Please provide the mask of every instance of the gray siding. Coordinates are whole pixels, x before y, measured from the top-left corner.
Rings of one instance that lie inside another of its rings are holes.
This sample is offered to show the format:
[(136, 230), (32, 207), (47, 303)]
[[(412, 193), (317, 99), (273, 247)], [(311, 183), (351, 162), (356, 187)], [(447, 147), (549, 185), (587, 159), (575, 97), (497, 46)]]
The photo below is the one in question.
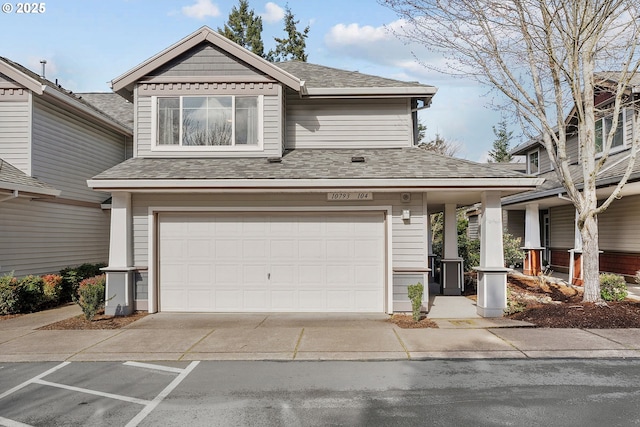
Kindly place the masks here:
[[(326, 194), (297, 194), (293, 195), (279, 194), (242, 196), (238, 195), (213, 195), (206, 197), (195, 195), (165, 194), (134, 194), (132, 203), (133, 221), (133, 244), (134, 266), (139, 268), (148, 267), (148, 256), (149, 252), (148, 243), (149, 237), (148, 210), (149, 206), (176, 207), (236, 207), (241, 209), (245, 207), (289, 207), (293, 210), (297, 207), (336, 207), (340, 205), (335, 202), (326, 202)], [(426, 221), (421, 194), (413, 193), (411, 203), (400, 203), (400, 194), (381, 194), (375, 193), (373, 201), (366, 203), (373, 206), (392, 205), (392, 234), (393, 268), (423, 268), (427, 267)], [(400, 217), (402, 209), (411, 209), (411, 221), (403, 221)]]
[(246, 76), (265, 75), (247, 64), (241, 63), (238, 59), (219, 49), (209, 44), (201, 44), (154, 71), (150, 75), (154, 76), (173, 77), (212, 76)]
[(289, 94), (286, 101), (286, 148), (380, 148), (405, 147), (413, 145), (413, 135), (410, 103), (408, 99), (358, 99), (354, 100), (314, 99), (301, 99), (296, 96)]
[(506, 228), (509, 234), (517, 238), (521, 238), (521, 242), (524, 246), (525, 222), (525, 211), (517, 210), (508, 210), (510, 211), (505, 211), (505, 215), (503, 215), (503, 220), (506, 224)]
[(138, 96), (136, 104), (137, 126), (136, 157), (204, 157), (208, 156), (213, 157), (276, 157), (282, 155), (282, 147), (281, 104), (279, 96), (265, 96), (263, 98), (263, 151), (222, 151), (211, 149), (199, 151), (178, 149), (172, 150), (152, 151), (152, 141), (154, 116), (152, 97)]
[(34, 102), (32, 154), (33, 162), (32, 175), (62, 191), (60, 198), (99, 203), (109, 197), (109, 193), (100, 193), (88, 188), (86, 180), (125, 160), (125, 137), (99, 127), (50, 104), (39, 101)]
[(567, 153), (569, 164), (576, 163), (579, 161), (579, 147), (578, 140), (577, 136), (567, 138)]
[(54, 273), (67, 266), (77, 265), (87, 262), (108, 262), (109, 230), (109, 212), (96, 208), (67, 205), (53, 202), (45, 202), (20, 198), (0, 203), (0, 233), (2, 244), (0, 244), (0, 275), (13, 272), (17, 277), (29, 274), (39, 274)]
[(553, 207), (549, 209), (550, 229), (550, 246), (553, 248), (565, 248), (569, 249), (574, 247), (575, 237), (575, 209), (572, 204), (567, 206)]
[(31, 175), (30, 149), (29, 147), (30, 137), (30, 105), (28, 101), (21, 101), (19, 102), (0, 102), (0, 157), (25, 173)]
[(552, 164), (546, 149), (545, 148), (541, 146), (539, 152), (539, 157), (540, 161), (539, 163), (540, 169), (540, 173), (544, 173), (552, 170)]
[(599, 235), (599, 240), (600, 250), (607, 251), (634, 252), (640, 252), (640, 195), (624, 197), (619, 200), (615, 200), (607, 210), (598, 217)]

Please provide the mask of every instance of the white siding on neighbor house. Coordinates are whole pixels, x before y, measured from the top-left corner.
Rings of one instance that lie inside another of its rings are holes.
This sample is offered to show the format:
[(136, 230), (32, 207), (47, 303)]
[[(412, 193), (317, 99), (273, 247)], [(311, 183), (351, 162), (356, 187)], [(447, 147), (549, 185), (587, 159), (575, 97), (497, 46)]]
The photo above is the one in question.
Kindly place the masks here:
[(32, 155), (33, 160), (32, 175), (62, 191), (60, 198), (99, 203), (105, 200), (110, 194), (93, 191), (87, 185), (86, 180), (125, 160), (125, 137), (79, 118), (53, 105), (38, 100), (34, 103)]
[(0, 251), (0, 276), (13, 271), (16, 276), (23, 276), (29, 274), (38, 274), (55, 273), (64, 267), (82, 264), (86, 262), (95, 263), (108, 261), (109, 234), (109, 212), (100, 209), (18, 198), (0, 203), (0, 234), (1, 238)]
[(27, 101), (19, 101), (17, 102), (0, 102), (0, 158), (8, 162), (28, 175), (31, 173), (30, 150), (30, 129), (31, 116), (30, 103)]
[(413, 132), (410, 99), (303, 99), (288, 93), (286, 104), (286, 148), (387, 148), (412, 146), (413, 142)]
[(563, 248), (570, 249), (574, 247), (575, 239), (575, 208), (571, 205), (565, 205), (567, 206), (553, 207), (549, 209), (550, 230), (550, 248)]
[[(205, 195), (155, 194), (134, 194), (132, 198), (133, 228), (133, 248), (134, 266), (141, 268), (148, 267), (149, 260), (148, 256), (149, 252), (148, 244), (149, 238), (148, 210), (149, 206), (182, 208), (189, 207), (237, 207), (239, 211), (246, 207), (263, 207), (267, 210), (276, 207), (287, 207), (294, 211), (298, 208), (317, 207), (321, 209), (325, 207), (355, 206), (351, 204), (344, 204), (340, 202), (327, 202), (325, 194), (259, 194), (243, 196), (239, 195)], [(421, 193), (413, 193), (411, 203), (400, 203), (400, 194), (374, 193), (374, 199), (358, 206), (392, 206), (392, 238), (393, 268), (427, 268), (426, 221)], [(400, 218), (402, 209), (411, 209), (411, 221), (404, 221)]]
[[(281, 96), (263, 96), (263, 149), (259, 151), (244, 150), (228, 151), (216, 150), (209, 147), (200, 151), (194, 150), (183, 150), (179, 148), (168, 150), (164, 147), (161, 151), (153, 151), (154, 142), (152, 140), (155, 134), (153, 127), (155, 110), (153, 106), (152, 97), (137, 95), (136, 100), (137, 130), (136, 150), (136, 157), (265, 157), (278, 157), (282, 155)], [(210, 90), (208, 94), (216, 93)]]
[(151, 73), (152, 76), (175, 77), (210, 76), (248, 76), (263, 75), (265, 74), (241, 62), (236, 58), (221, 50), (209, 44), (202, 44), (185, 53)]
[(640, 252), (640, 195), (635, 196), (628, 196), (614, 201), (604, 213), (598, 216), (599, 238), (599, 249), (605, 251), (636, 252)]

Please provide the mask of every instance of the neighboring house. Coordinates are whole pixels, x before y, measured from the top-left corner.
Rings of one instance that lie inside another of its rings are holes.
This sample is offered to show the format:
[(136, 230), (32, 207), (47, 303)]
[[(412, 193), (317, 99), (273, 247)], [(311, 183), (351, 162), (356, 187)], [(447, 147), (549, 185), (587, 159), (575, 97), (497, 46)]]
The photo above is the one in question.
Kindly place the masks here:
[[(8, 59), (0, 58), (0, 274), (12, 273), (18, 276), (56, 272), (65, 267), (85, 263), (105, 262), (108, 258), (109, 238), (109, 211), (101, 207), (101, 203), (110, 197), (109, 193), (93, 191), (86, 186), (86, 179), (126, 159), (126, 150), (132, 150), (132, 126), (117, 120), (84, 100)], [(113, 101), (124, 104), (124, 100), (107, 93)], [(134, 109), (129, 105), (129, 118)]]
[[(549, 264), (554, 271), (569, 273), (572, 283), (581, 283), (581, 241), (575, 225), (575, 208), (568, 199), (561, 182), (556, 175), (546, 151), (539, 141), (533, 140), (514, 148), (512, 154), (526, 156), (527, 173), (545, 178), (545, 183), (536, 190), (504, 198), (503, 205), (508, 217), (507, 226), (509, 232), (522, 238), (524, 247), (540, 252), (539, 261), (544, 264)], [(633, 172), (622, 192), (622, 199), (614, 201), (604, 213), (598, 216), (600, 257), (600, 270), (624, 275), (629, 281), (640, 268), (640, 214), (640, 162), (636, 161)], [(639, 118), (632, 108), (625, 108), (621, 114), (610, 155), (597, 177), (598, 196), (601, 201), (609, 195), (623, 174), (628, 164), (633, 136), (633, 122)], [(579, 142), (577, 136), (568, 138), (567, 149), (572, 177), (579, 187), (583, 181), (581, 167), (579, 163)], [(597, 108), (606, 109), (612, 101), (612, 94), (605, 89), (615, 76), (615, 72), (600, 76), (601, 89), (596, 93)], [(596, 118), (596, 142), (601, 141), (602, 135), (610, 130), (611, 115)], [(628, 94), (635, 102), (640, 90), (640, 76), (636, 76)], [(540, 267), (533, 264), (530, 273), (534, 274)], [(568, 120), (570, 127), (575, 122)]]
[[(428, 219), (431, 212), (445, 211), (447, 220), (445, 243), (449, 278), (444, 291), (461, 293), (461, 262), (457, 256), (456, 207), (482, 201), (489, 227), (486, 235), (501, 242), (500, 197), (534, 188), (542, 180), (462, 160), (449, 158), (414, 147), (418, 109), (428, 107), (437, 88), (299, 62), (270, 63), (204, 27), (112, 81), (113, 90), (135, 104), (134, 157), (90, 179), (89, 187), (112, 193), (111, 244), (107, 280), (107, 313), (127, 313), (134, 309), (157, 311), (243, 312), (389, 312), (410, 310), (406, 284), (427, 281), (429, 248)], [(490, 296), (479, 296), (479, 311), (484, 315), (503, 315), (506, 273), (499, 253), (483, 256), (481, 288), (497, 287)]]

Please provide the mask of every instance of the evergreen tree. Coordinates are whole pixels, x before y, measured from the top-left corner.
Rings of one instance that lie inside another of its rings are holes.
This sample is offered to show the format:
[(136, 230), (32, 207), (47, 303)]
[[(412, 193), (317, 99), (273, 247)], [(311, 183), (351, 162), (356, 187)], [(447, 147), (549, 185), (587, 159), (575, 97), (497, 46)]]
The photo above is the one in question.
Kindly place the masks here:
[(286, 11), (284, 20), (285, 24), (284, 30), (287, 34), (287, 38), (281, 38), (273, 37), (277, 44), (275, 49), (270, 51), (266, 57), (271, 61), (300, 60), (298, 61), (307, 62), (307, 55), (305, 51), (306, 47), (306, 39), (311, 28), (307, 25), (302, 32), (298, 31), (297, 26), (300, 21), (296, 20), (289, 6), (287, 4)]
[(228, 22), (224, 24), (224, 28), (218, 28), (218, 33), (232, 41), (249, 50), (258, 56), (265, 57), (264, 52), (264, 47), (262, 39), (262, 18), (256, 15), (253, 9), (249, 9), (248, 0), (239, 0), (238, 6), (234, 6), (229, 15)]
[(509, 152), (510, 144), (512, 137), (513, 131), (508, 131), (507, 129), (506, 120), (503, 119), (498, 125), (498, 127), (494, 126), (492, 128), (496, 139), (493, 143), (493, 148), (489, 153), (489, 157), (488, 162), (491, 163), (495, 162), (500, 163), (504, 162), (507, 163), (512, 160), (512, 156)]

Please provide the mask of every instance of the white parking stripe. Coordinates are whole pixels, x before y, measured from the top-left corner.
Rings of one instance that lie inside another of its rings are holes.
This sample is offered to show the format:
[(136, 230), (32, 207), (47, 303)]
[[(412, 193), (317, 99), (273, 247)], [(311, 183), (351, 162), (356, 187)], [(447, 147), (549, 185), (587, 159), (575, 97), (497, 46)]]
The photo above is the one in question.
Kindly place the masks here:
[(33, 378), (24, 382), (1, 394), (0, 395), (0, 399), (1, 399), (11, 394), (48, 375), (70, 364), (70, 362), (63, 362), (56, 366)]
[(104, 397), (142, 405), (147, 405), (151, 403), (151, 401), (127, 396), (114, 394), (87, 389), (82, 388), (58, 383), (55, 383), (43, 380), (37, 380), (33, 382), (35, 383), (45, 385), (53, 387), (60, 388), (83, 393)]
[(194, 361), (189, 364), (164, 390), (153, 399), (153, 401), (143, 408), (125, 427), (135, 427), (159, 405), (163, 399), (171, 393), (188, 375), (199, 363), (199, 361)]
[(0, 418), (0, 425), (7, 427), (33, 427), (31, 425), (12, 420), (1, 417)]
[(165, 366), (152, 364), (143, 363), (131, 361), (123, 362), (124, 365), (135, 367), (150, 369), (181, 374), (185, 369)]

